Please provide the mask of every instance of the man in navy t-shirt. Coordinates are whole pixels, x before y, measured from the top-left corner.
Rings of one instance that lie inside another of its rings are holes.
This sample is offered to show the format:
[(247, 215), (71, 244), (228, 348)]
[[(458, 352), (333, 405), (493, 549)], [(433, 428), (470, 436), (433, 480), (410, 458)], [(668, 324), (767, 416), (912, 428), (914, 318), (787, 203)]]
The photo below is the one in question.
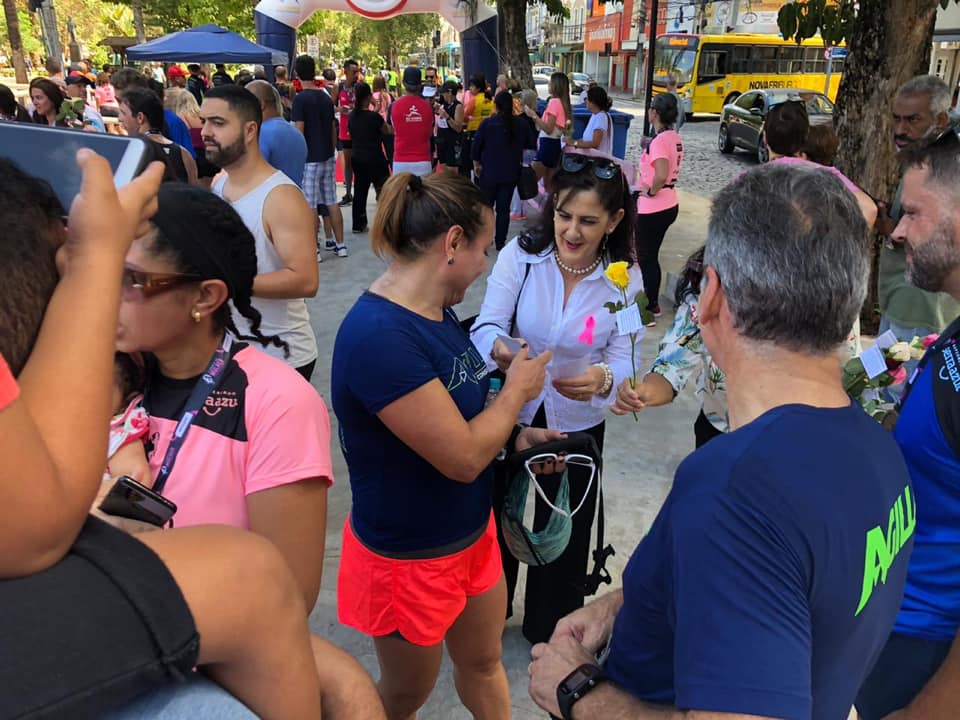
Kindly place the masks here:
[[(534, 701), (557, 716), (578, 718), (659, 718), (672, 707), (695, 718), (722, 716), (801, 719), (846, 720), (860, 685), (882, 648), (900, 605), (916, 518), (916, 506), (905, 464), (893, 437), (852, 402), (842, 389), (838, 350), (862, 307), (869, 268), (865, 224), (856, 202), (836, 178), (815, 168), (769, 165), (741, 175), (715, 197), (709, 227), (698, 313), (700, 328), (711, 355), (727, 376), (731, 432), (698, 450), (680, 465), (666, 503), (625, 569), (622, 588), (559, 621), (550, 643), (533, 647), (530, 689)], [(594, 657), (606, 645), (608, 649), (602, 669)]]
[[(956, 718), (960, 702), (960, 642), (957, 638), (960, 621), (960, 343), (960, 317), (950, 324), (926, 353), (904, 391), (903, 404), (894, 435), (903, 452), (917, 497), (916, 540), (910, 561), (903, 603), (892, 632), (879, 660), (859, 693), (856, 705), (863, 720), (877, 720), (905, 707), (902, 718)], [(960, 301), (960, 147), (952, 138), (935, 146), (910, 149), (901, 198), (903, 214), (891, 238), (905, 245), (909, 281), (924, 291), (948, 293)]]

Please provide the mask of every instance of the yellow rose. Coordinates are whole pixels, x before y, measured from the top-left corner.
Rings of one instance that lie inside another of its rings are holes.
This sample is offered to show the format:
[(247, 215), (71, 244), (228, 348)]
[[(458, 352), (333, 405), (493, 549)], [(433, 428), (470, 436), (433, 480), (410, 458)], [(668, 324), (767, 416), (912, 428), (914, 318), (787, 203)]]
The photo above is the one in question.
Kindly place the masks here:
[(626, 261), (612, 262), (605, 270), (605, 275), (616, 287), (622, 291), (628, 287), (630, 280), (629, 274), (627, 270), (628, 265)]

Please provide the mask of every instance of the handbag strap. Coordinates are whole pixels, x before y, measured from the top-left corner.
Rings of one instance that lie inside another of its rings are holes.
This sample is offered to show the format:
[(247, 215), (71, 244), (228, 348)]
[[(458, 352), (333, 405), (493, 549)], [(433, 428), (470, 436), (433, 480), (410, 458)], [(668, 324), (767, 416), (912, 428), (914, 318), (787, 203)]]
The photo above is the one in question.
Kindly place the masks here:
[[(507, 333), (512, 336), (515, 329), (518, 312), (518, 308), (522, 292), (530, 272), (531, 263), (525, 263), (525, 268), (524, 275), (518, 290), (514, 308), (509, 327), (507, 329)], [(486, 322), (471, 328), (474, 330), (484, 327), (491, 326), (500, 327), (497, 323), (491, 322)]]

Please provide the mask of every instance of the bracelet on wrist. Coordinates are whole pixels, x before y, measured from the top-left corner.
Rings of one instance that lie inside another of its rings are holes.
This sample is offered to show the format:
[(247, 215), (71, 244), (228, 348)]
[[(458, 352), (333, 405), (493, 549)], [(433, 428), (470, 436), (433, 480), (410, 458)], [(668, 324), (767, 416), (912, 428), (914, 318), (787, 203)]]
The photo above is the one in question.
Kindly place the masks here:
[(603, 383), (596, 394), (604, 397), (608, 395), (611, 390), (613, 385), (614, 377), (611, 368), (605, 363), (598, 363), (593, 366), (598, 367), (604, 371), (604, 378)]

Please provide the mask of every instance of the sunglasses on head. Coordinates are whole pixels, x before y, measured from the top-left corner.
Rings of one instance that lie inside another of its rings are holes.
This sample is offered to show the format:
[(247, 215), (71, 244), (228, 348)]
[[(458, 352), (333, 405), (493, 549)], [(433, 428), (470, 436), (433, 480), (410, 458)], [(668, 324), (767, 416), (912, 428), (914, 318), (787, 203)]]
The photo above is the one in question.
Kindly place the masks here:
[(594, 175), (599, 179), (604, 180), (610, 180), (617, 176), (620, 171), (620, 166), (616, 163), (603, 158), (595, 158), (583, 155), (568, 153), (562, 154), (561, 167), (564, 172), (573, 173), (579, 173), (588, 167), (592, 167)]

